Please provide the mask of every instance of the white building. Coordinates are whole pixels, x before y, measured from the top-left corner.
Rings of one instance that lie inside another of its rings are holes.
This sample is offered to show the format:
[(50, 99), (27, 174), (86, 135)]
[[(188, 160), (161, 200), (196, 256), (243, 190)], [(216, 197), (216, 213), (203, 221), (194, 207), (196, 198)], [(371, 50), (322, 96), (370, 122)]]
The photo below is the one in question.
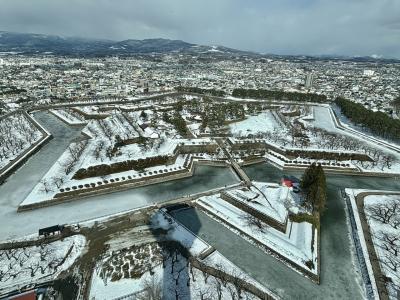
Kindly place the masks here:
[(370, 77), (374, 75), (375, 71), (371, 70), (364, 70), (363, 73), (364, 76), (369, 76)]

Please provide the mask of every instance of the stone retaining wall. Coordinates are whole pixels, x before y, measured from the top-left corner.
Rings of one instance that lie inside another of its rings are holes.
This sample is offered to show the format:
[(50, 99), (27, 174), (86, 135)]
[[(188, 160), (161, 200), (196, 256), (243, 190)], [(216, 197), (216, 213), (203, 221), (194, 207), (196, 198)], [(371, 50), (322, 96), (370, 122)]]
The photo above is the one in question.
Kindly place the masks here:
[(347, 210), (349, 220), (349, 224), (351, 228), (351, 235), (354, 245), (354, 250), (360, 269), (366, 292), (367, 299), (374, 299), (374, 293), (375, 295), (373, 284), (372, 284), (366, 261), (362, 247), (359, 235), (357, 231), (357, 225), (354, 214), (352, 206), (349, 197), (344, 190), (341, 190), (341, 195), (345, 202)]
[(263, 157), (258, 157), (260, 158), (256, 158), (249, 160), (244, 160), (243, 162), (239, 163), (239, 166), (247, 166), (249, 165), (261, 163), (266, 161), (267, 160)]
[(192, 159), (187, 169), (186, 168), (166, 174), (159, 174), (143, 178), (135, 179), (119, 182), (115, 182), (110, 184), (93, 187), (82, 190), (76, 190), (68, 192), (57, 193), (54, 198), (36, 203), (25, 205), (20, 205), (17, 211), (20, 212), (40, 208), (67, 202), (79, 200), (82, 198), (111, 193), (115, 192), (159, 183), (181, 179), (193, 176), (195, 165), (227, 166), (225, 163), (209, 161), (196, 161)]
[(191, 264), (196, 268), (224, 281), (232, 283), (236, 286), (240, 286), (242, 290), (250, 293), (264, 300), (270, 300), (277, 299), (268, 293), (263, 291), (254, 285), (247, 281), (241, 278), (239, 278), (227, 273), (222, 270), (209, 266), (193, 257), (189, 258)]
[[(290, 266), (305, 276), (313, 281), (318, 284), (320, 283), (320, 273), (317, 275), (306, 269), (296, 264), (271, 248), (255, 239), (239, 228), (229, 223), (218, 215), (209, 210), (205, 210), (200, 206), (198, 205), (196, 206), (207, 214), (218, 220), (224, 224), (228, 227), (233, 229), (235, 231), (239, 232), (240, 235), (245, 237), (249, 239), (254, 244), (268, 253), (272, 255), (276, 258)], [(318, 239), (318, 243), (320, 242)], [(320, 259), (320, 257), (317, 258)]]
[(286, 223), (281, 223), (267, 215), (244, 203), (235, 199), (235, 198), (223, 192), (220, 196), (221, 198), (234, 206), (259, 219), (270, 226), (279, 231), (284, 233), (286, 232), (287, 220), (287, 216), (285, 222)]
[(83, 123), (74, 123), (70, 122), (66, 119), (63, 118), (58, 114), (54, 112), (56, 110), (51, 110), (49, 109), (48, 111), (59, 120), (63, 122), (63, 123), (69, 125), (67, 126), (76, 127), (83, 127), (88, 123), (84, 121), (80, 121)]

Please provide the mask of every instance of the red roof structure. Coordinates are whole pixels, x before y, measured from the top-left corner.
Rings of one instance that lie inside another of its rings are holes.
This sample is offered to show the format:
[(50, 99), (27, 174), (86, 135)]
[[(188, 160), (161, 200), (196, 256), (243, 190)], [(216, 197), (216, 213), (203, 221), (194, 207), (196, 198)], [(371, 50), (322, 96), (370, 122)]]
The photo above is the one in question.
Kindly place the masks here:
[(286, 186), (287, 187), (293, 187), (293, 181), (292, 181), (289, 179), (282, 179), (282, 185)]
[(7, 299), (14, 300), (36, 300), (36, 294), (35, 290), (31, 290), (31, 291), (26, 292), (16, 295), (10, 297)]

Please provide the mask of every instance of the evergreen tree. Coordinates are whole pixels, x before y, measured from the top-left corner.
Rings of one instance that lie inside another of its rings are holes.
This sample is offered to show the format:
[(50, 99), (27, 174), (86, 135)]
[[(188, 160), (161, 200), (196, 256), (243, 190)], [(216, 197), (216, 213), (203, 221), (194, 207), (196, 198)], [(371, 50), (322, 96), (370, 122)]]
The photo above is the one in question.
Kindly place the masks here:
[(285, 100), (303, 102), (315, 102), (319, 103), (323, 102), (327, 102), (327, 96), (313, 93), (288, 92), (280, 90), (251, 89), (243, 89), (233, 89), (232, 96), (240, 98), (247, 98), (277, 100)]
[(170, 117), (167, 112), (163, 112), (162, 117), (163, 121), (169, 123), (170, 123)]
[(396, 139), (400, 139), (400, 120), (394, 119), (384, 113), (379, 111), (377, 112), (372, 111), (366, 108), (362, 105), (343, 98), (338, 97), (335, 102), (340, 108), (342, 113), (353, 122), (375, 134), (379, 135), (385, 138)]
[(140, 116), (142, 119), (147, 119), (147, 113), (143, 110), (142, 109)]
[(183, 106), (184, 104), (182, 100), (180, 100), (173, 106), (175, 107), (175, 111), (180, 112), (183, 110)]
[(301, 186), (305, 199), (305, 203), (309, 205), (312, 208), (313, 212), (318, 211), (321, 215), (325, 207), (326, 201), (326, 178), (323, 169), (321, 165), (317, 165), (314, 163), (305, 170), (301, 182)]

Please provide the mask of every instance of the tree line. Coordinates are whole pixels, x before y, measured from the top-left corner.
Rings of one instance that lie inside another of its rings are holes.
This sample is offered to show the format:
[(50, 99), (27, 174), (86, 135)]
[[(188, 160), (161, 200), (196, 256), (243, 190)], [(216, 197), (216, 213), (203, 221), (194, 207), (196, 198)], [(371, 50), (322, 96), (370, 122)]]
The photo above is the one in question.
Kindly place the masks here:
[(240, 88), (238, 89), (234, 89), (232, 93), (232, 97), (243, 98), (266, 99), (277, 100), (281, 100), (301, 102), (313, 102), (318, 103), (327, 102), (327, 96), (323, 95), (312, 93), (288, 92), (280, 90), (253, 89), (244, 89)]
[(367, 129), (372, 133), (380, 136), (385, 138), (394, 139), (400, 139), (400, 120), (394, 119), (389, 116), (385, 113), (381, 112), (375, 112), (366, 108), (361, 104), (355, 103), (351, 101), (344, 98), (339, 97), (334, 101), (338, 106), (343, 114), (353, 122), (361, 126), (365, 129)]
[(133, 160), (129, 160), (121, 162), (110, 164), (105, 164), (90, 166), (87, 168), (82, 168), (77, 171), (72, 178), (80, 180), (82, 179), (100, 176), (104, 176), (109, 175), (114, 173), (118, 173), (132, 170), (141, 171), (147, 168), (156, 166), (161, 165), (166, 165), (170, 160), (170, 156), (157, 156), (153, 157), (148, 157), (143, 159)]
[(0, 86), (0, 95), (9, 95), (25, 93), (27, 92), (27, 90), (22, 88), (18, 88), (14, 86)]
[(213, 127), (217, 126), (218, 127), (222, 126), (228, 121), (232, 121), (241, 120), (245, 118), (245, 113), (243, 105), (239, 103), (229, 102), (227, 103), (206, 103), (202, 112), (201, 111), (202, 119), (202, 128), (206, 128), (208, 126)]
[(225, 96), (225, 92), (221, 90), (211, 89), (206, 89), (195, 87), (190, 87), (180, 86), (175, 88), (178, 92), (182, 92), (193, 93), (208, 95), (219, 97), (221, 97)]

